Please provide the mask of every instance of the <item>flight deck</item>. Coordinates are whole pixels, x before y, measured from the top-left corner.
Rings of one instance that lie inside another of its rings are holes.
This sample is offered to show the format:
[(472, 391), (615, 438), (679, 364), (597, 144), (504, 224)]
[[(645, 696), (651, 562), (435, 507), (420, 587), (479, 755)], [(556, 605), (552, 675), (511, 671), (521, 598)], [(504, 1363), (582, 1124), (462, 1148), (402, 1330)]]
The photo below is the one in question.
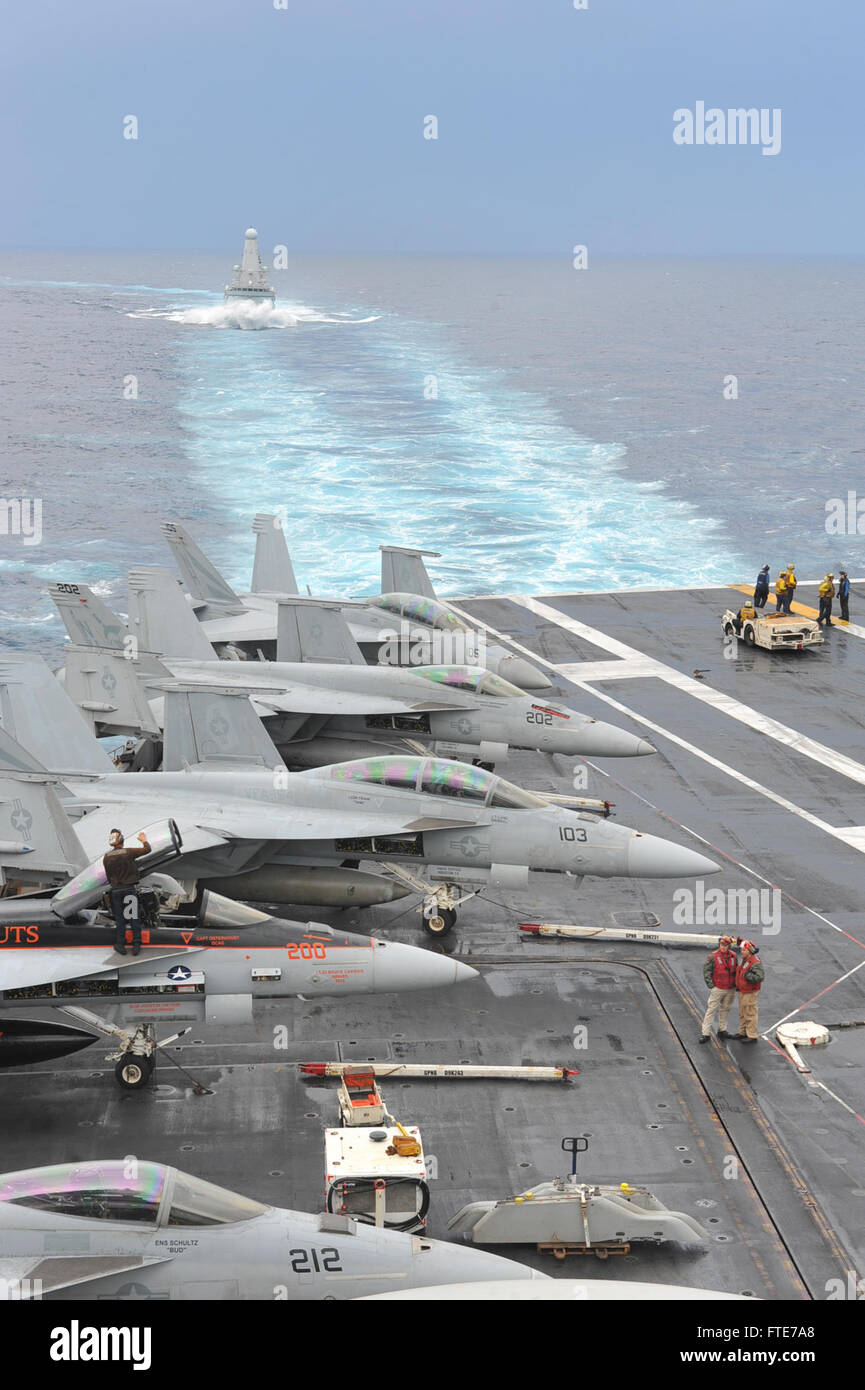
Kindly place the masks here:
[[(515, 752), (495, 770), (528, 789), (607, 799), (622, 822), (704, 852), (723, 866), (701, 889), (690, 881), (588, 878), (570, 890), (557, 875), (534, 875), (530, 895), (488, 890), (462, 906), (453, 933), (437, 943), (424, 936), (415, 898), (358, 911), (307, 911), (318, 920), (447, 952), (477, 967), (481, 976), (457, 988), (400, 995), (259, 1002), (250, 1027), (196, 1026), (161, 1056), (150, 1086), (131, 1094), (116, 1091), (107, 1039), (57, 1063), (0, 1072), (0, 1170), (129, 1154), (166, 1163), (264, 1202), (318, 1212), (324, 1205), (324, 1130), (338, 1123), (336, 1080), (300, 1074), (301, 1062), (362, 1061), (567, 1066), (580, 1073), (567, 1081), (384, 1079), (380, 1085), (389, 1110), (403, 1125), (419, 1127), (431, 1176), (428, 1234), (446, 1239), (448, 1221), (468, 1202), (509, 1197), (571, 1170), (562, 1138), (585, 1138), (577, 1172), (586, 1182), (644, 1184), (668, 1207), (697, 1219), (709, 1238), (691, 1246), (638, 1244), (603, 1261), (583, 1253), (562, 1261), (523, 1245), (497, 1251), (556, 1276), (644, 1280), (782, 1300), (825, 1299), (865, 1271), (865, 916), (863, 912), (865, 741), (865, 628), (855, 626), (865, 584), (850, 593), (854, 624), (835, 626), (816, 649), (771, 653), (724, 639), (719, 616), (742, 600), (734, 587), (461, 599), (452, 605), (490, 636), (542, 668), (562, 700), (654, 742), (659, 756), (598, 761)], [(767, 973), (759, 999), (759, 1044), (699, 1042), (705, 946), (531, 936), (519, 930), (524, 922), (738, 935), (756, 941)], [(783, 1020), (813, 1021), (829, 1028), (829, 1044), (801, 1050), (805, 1073), (774, 1039)], [(799, 584), (794, 612), (816, 613), (816, 585)], [(741, 889), (753, 892), (743, 920)]]

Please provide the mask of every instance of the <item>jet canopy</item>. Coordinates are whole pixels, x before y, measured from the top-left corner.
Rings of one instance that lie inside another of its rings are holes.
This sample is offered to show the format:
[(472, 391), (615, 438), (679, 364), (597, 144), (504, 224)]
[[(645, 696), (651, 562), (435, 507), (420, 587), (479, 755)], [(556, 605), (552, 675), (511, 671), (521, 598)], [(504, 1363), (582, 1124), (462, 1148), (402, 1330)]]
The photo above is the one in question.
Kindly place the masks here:
[(374, 605), (384, 610), (409, 619), (413, 619), (438, 629), (454, 631), (469, 631), (466, 625), (443, 604), (432, 598), (409, 593), (388, 593), (371, 600)]
[(357, 760), (316, 769), (297, 775), (340, 782), (357, 782), (468, 800), (494, 807), (531, 809), (546, 805), (542, 798), (480, 768), (447, 759), (391, 756)]
[(91, 1220), (166, 1226), (203, 1227), (244, 1221), (262, 1215), (269, 1209), (260, 1203), (170, 1167), (151, 1162), (122, 1160), (77, 1164), (61, 1164), (0, 1175), (0, 1202), (25, 1207), (45, 1214)]
[(431, 681), (448, 687), (490, 696), (509, 698), (524, 697), (526, 693), (498, 675), (481, 667), (462, 665), (411, 667), (411, 673)]

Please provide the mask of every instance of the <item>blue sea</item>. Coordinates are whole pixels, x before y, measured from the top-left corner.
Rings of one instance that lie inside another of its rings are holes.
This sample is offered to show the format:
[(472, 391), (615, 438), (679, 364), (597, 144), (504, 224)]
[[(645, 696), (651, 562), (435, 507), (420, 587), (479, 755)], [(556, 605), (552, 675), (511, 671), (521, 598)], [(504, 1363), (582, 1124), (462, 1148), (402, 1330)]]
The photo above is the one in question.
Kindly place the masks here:
[(0, 533), (0, 641), (57, 659), (64, 631), (43, 591), (47, 581), (87, 581), (125, 614), (125, 573), (132, 564), (170, 564), (157, 523), (180, 517), (237, 589), (249, 588), (255, 511), (281, 510), (299, 582), (317, 595), (359, 596), (379, 592), (379, 543), (415, 546), (441, 553), (428, 567), (441, 595), (564, 591), (748, 581), (762, 564), (796, 563), (801, 579), (844, 567), (865, 574), (865, 536), (826, 534), (827, 501), (865, 487), (861, 425), (865, 352), (865, 262), (848, 260), (606, 261), (575, 271), (567, 258), (296, 256), (272, 275), (278, 306), (225, 306), (221, 291), (237, 249), (222, 254), (5, 252), (1, 262), (3, 461), (1, 497), (42, 500), (40, 543)]

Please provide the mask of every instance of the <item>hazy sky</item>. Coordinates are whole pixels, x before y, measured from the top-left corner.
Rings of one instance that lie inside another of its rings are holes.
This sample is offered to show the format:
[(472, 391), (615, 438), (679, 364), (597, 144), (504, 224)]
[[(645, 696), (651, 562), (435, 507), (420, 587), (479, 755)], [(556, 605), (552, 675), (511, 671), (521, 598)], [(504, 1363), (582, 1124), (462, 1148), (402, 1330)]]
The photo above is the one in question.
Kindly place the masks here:
[[(865, 7), (860, 0), (592, 0), (580, 11), (569, 0), (276, 0), (154, 0), (35, 0), (6, 15), (0, 74), (6, 192), (0, 223), (0, 243), (9, 246), (225, 249), (247, 222), (258, 226), (266, 244), (321, 251), (450, 251), (562, 253), (581, 242), (596, 254), (860, 253), (865, 219), (862, 88)], [(673, 112), (708, 107), (781, 109), (781, 153), (765, 156), (760, 146), (675, 145)], [(138, 117), (139, 139), (123, 139), (123, 117)], [(424, 117), (438, 117), (438, 140), (423, 139)]]

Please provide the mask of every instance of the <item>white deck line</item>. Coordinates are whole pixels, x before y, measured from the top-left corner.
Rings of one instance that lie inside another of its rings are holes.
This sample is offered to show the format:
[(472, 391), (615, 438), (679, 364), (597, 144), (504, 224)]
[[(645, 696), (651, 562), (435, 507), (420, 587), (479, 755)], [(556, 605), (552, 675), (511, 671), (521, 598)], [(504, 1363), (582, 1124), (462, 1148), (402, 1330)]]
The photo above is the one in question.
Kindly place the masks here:
[[(865, 843), (843, 839), (850, 831), (836, 828), (734, 768), (606, 694), (596, 689), (587, 681), (573, 680), (575, 685), (624, 714), (643, 726), (675, 743), (686, 751), (827, 834), (865, 852)], [(451, 603), (451, 607), (469, 624), (474, 624), (527, 657), (534, 664), (568, 677), (563, 669), (515, 640)], [(644, 660), (641, 654), (605, 634), (598, 632), (596, 637), (603, 638), (603, 644), (608, 650), (612, 644), (621, 651), (623, 657)], [(508, 601), (527, 606), (536, 602), (519, 596), (510, 596)], [(556, 610), (549, 609), (555, 622), (565, 617)], [(542, 616), (546, 605), (538, 604)], [(700, 682), (692, 682), (700, 690)], [(586, 632), (591, 633), (596, 630), (587, 628)], [(665, 669), (661, 663), (656, 663), (661, 669)]]
[[(726, 589), (736, 589), (742, 582), (741, 578), (711, 584), (654, 586), (617, 587), (612, 589), (605, 589), (549, 591), (546, 596), (554, 598), (606, 596), (628, 593), (667, 593), (714, 592)], [(513, 598), (512, 594), (480, 593), (454, 596), (454, 598), (441, 597), (439, 601), (447, 605), (472, 601), (482, 601), (509, 600)], [(817, 579), (797, 580), (798, 586), (817, 585), (822, 581), (823, 576)], [(850, 585), (865, 583), (865, 577), (850, 577)]]
[[(722, 592), (727, 589), (740, 593), (741, 589), (735, 580), (725, 584), (681, 586), (620, 588), (608, 590), (577, 590), (548, 594), (547, 598), (585, 598), (626, 594), (648, 594)], [(527, 607), (527, 597), (532, 597), (532, 602), (541, 602), (537, 597), (508, 594), (477, 594), (460, 596), (454, 599), (441, 599), (443, 603), (459, 612), (458, 604), (468, 602), (497, 601), (519, 602)], [(844, 632), (861, 639), (865, 638), (865, 627), (839, 618), (839, 610), (836, 606), (833, 610), (833, 626)], [(797, 586), (819, 585), (820, 580), (799, 580)], [(851, 585), (865, 583), (865, 578), (850, 580)], [(766, 610), (767, 614), (776, 611), (773, 607)], [(837, 597), (832, 603), (837, 605)]]
[[(858, 783), (865, 786), (865, 765), (814, 740), (727, 695), (704, 682), (679, 672), (654, 658), (647, 657), (635, 649), (532, 598), (511, 599), (543, 619), (631, 662), (639, 661), (652, 674), (755, 730)], [(557, 668), (570, 679), (571, 665), (563, 664)]]

